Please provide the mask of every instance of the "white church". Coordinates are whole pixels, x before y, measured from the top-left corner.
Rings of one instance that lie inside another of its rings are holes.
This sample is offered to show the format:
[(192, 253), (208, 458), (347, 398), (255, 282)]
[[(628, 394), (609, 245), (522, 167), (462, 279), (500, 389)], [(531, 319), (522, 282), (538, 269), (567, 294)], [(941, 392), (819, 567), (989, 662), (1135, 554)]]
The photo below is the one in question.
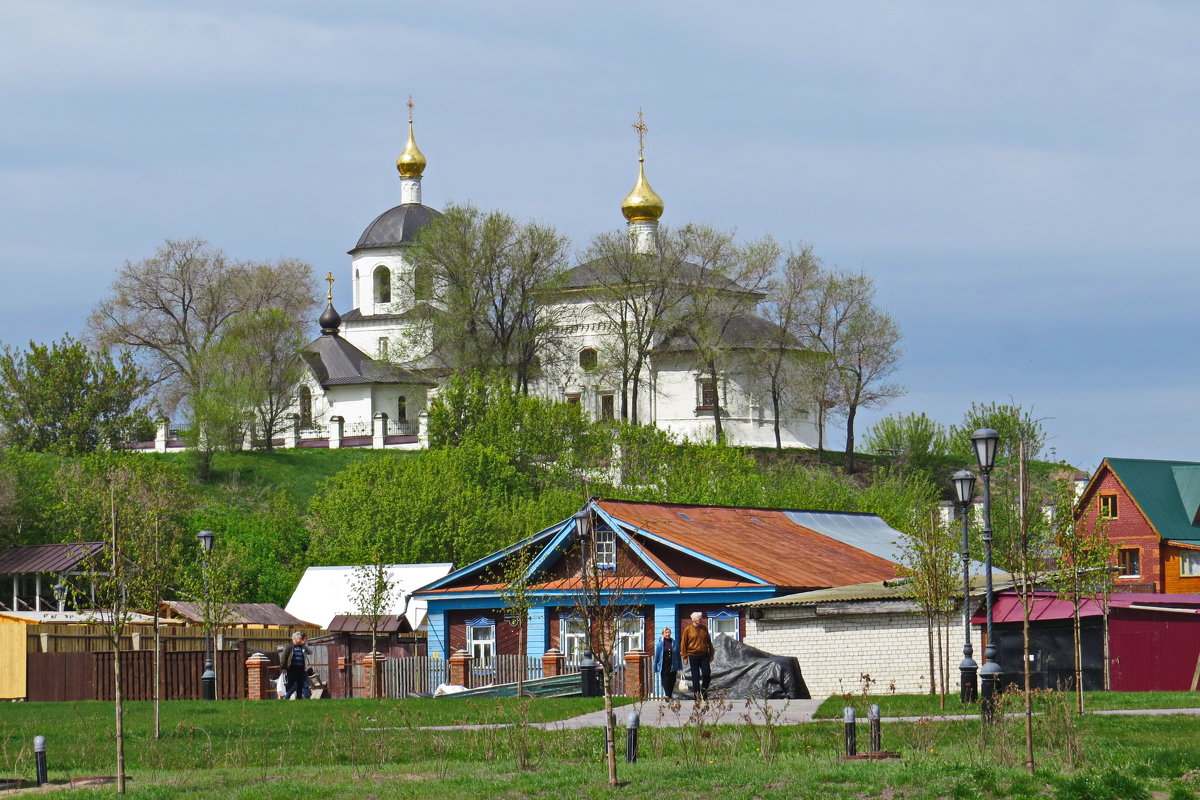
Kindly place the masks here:
[[(405, 255), (422, 228), (441, 213), (422, 203), (422, 176), (428, 162), (416, 144), (410, 117), (407, 144), (396, 163), (400, 178), (400, 203), (371, 220), (349, 253), (353, 309), (339, 315), (331, 301), (320, 318), (321, 335), (301, 351), (309, 368), (283, 446), (318, 447), (363, 446), (414, 449), (426, 446), (423, 410), (452, 371), (434, 356), (434, 344), (426, 334), (431, 284), (414, 272)], [(775, 446), (771, 400), (755, 390), (749, 367), (755, 331), (773, 323), (746, 313), (725, 332), (734, 358), (716, 383), (696, 371), (685, 341), (666, 337), (655, 348), (643, 373), (637, 418), (695, 442), (714, 440), (713, 407), (719, 409), (727, 442), (739, 446)], [(606, 351), (604, 320), (595, 310), (597, 283), (590, 266), (584, 263), (568, 272), (558, 295), (563, 318), (573, 320), (562, 332), (570, 362), (551, 379), (542, 379), (531, 391), (548, 399), (579, 404), (595, 419), (612, 419), (620, 415), (619, 385), (599, 363)], [(636, 184), (620, 206), (636, 249), (651, 253), (664, 203), (646, 181), (644, 166), (640, 164)], [(800, 409), (779, 422), (784, 447), (814, 447), (817, 440), (816, 416)]]

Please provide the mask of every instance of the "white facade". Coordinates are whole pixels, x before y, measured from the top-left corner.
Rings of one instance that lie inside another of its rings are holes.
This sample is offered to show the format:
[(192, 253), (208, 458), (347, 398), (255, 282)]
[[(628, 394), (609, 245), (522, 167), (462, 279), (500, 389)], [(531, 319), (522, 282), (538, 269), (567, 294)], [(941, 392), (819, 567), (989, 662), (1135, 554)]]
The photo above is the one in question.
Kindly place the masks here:
[[(925, 618), (910, 600), (882, 602), (835, 602), (799, 605), (762, 605), (749, 615), (746, 624), (746, 643), (773, 654), (797, 658), (807, 687), (814, 698), (845, 693), (862, 693), (865, 674), (871, 678), (870, 694), (927, 693), (934, 678), (940, 682), (940, 675), (931, 677), (928, 637)], [(942, 630), (947, 691), (956, 693), (960, 678), (959, 665), (962, 660), (963, 628), (960, 620)], [(983, 650), (978, 631), (971, 631), (975, 660), (980, 663)]]

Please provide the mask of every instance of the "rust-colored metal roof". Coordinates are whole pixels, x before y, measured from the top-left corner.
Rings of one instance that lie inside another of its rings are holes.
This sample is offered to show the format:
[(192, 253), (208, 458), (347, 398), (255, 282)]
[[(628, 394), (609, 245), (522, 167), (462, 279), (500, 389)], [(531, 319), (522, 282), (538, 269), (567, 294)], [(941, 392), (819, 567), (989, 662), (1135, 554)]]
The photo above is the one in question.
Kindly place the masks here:
[[(290, 614), (276, 604), (270, 603), (254, 603), (250, 604), (228, 604), (229, 613), (226, 625), (261, 625), (281, 627), (317, 627)], [(164, 601), (163, 605), (182, 618), (198, 623), (203, 621), (202, 604), (193, 602), (177, 601)]]
[(102, 550), (104, 546), (102, 542), (77, 542), (62, 544), (50, 544), (16, 547), (0, 552), (0, 574), (21, 574), (62, 572), (71, 569)]
[(611, 516), (694, 551), (754, 575), (778, 587), (795, 589), (832, 587), (894, 578), (897, 566), (890, 561), (796, 523), (780, 510), (602, 500), (597, 504)]

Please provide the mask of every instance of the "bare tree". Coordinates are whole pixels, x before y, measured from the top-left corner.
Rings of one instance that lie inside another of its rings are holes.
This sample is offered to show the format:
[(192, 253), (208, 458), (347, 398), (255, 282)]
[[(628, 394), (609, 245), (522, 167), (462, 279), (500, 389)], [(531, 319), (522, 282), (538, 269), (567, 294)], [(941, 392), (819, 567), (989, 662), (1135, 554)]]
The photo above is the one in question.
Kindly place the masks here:
[[(379, 632), (383, 617), (391, 606), (399, 587), (389, 573), (379, 545), (375, 543), (368, 558), (354, 567), (350, 585), (350, 599), (356, 612), (366, 620), (370, 628), (371, 643), (370, 650), (372, 658), (376, 658)], [(377, 663), (372, 672), (372, 696), (382, 697), (381, 687), (382, 671)]]
[(920, 609), (926, 620), (930, 677), (930, 694), (939, 693), (940, 705), (944, 709), (947, 683), (945, 670), (949, 623), (958, 607), (955, 592), (959, 591), (956, 559), (958, 555), (956, 535), (950, 526), (941, 524), (934, 509), (929, 509), (923, 513), (916, 513), (908, 525), (903, 526), (903, 536), (899, 539), (901, 571), (908, 579), (907, 587), (909, 594)]
[(676, 231), (679, 251), (685, 253), (692, 268), (687, 273), (689, 299), (673, 338), (682, 339), (696, 369), (713, 386), (716, 396), (711, 408), (716, 441), (724, 443), (722, 417), (721, 378), (733, 351), (742, 348), (752, 349), (756, 339), (760, 338), (762, 320), (753, 314), (764, 294), (767, 282), (781, 255), (781, 248), (770, 236), (740, 245), (732, 233), (701, 225), (688, 224)]
[(92, 337), (103, 347), (115, 347), (133, 352), (145, 368), (164, 408), (171, 411), (198, 383), (197, 360), (235, 318), (244, 313), (278, 309), (298, 325), (308, 324), (316, 309), (316, 296), (311, 265), (296, 259), (284, 259), (273, 262), (235, 262), (200, 238), (167, 241), (148, 259), (126, 262), (112, 286), (111, 295), (96, 305), (88, 319)]
[(815, 383), (822, 391), (831, 390), (828, 400), (846, 411), (845, 472), (850, 473), (854, 470), (855, 419), (859, 409), (878, 406), (904, 393), (902, 386), (887, 381), (898, 366), (900, 333), (894, 321), (874, 304), (874, 288), (871, 279), (862, 274), (836, 274), (828, 274), (811, 295), (811, 304), (802, 321), (807, 345), (824, 357), (820, 361), (821, 380)]
[(761, 315), (773, 325), (764, 327), (764, 334), (758, 345), (751, 366), (764, 393), (770, 398), (774, 422), (774, 432), (777, 451), (782, 451), (781, 418), (789, 408), (802, 399), (811, 399), (812, 392), (807, 380), (814, 375), (808, 354), (803, 348), (801, 337), (805, 328), (804, 315), (809, 308), (809, 297), (822, 275), (820, 264), (809, 244), (786, 254), (780, 271), (767, 286), (767, 301), (762, 305)]
[[(499, 211), (484, 212), (470, 205), (452, 205), (422, 230), (406, 257), (412, 265), (413, 297), (429, 293), (434, 353), (450, 367), (490, 372), (497, 369), (505, 370), (520, 391), (527, 393), (545, 355), (560, 332), (558, 322), (548, 294), (566, 270), (568, 240), (548, 226), (521, 222)], [(418, 333), (422, 344), (426, 342), (426, 331)]]

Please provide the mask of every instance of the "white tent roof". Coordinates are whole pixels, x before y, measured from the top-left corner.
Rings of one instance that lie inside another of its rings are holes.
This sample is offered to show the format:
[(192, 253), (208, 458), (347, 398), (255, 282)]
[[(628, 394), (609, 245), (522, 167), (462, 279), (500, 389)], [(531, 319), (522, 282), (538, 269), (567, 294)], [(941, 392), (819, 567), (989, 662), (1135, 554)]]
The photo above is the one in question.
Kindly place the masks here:
[[(319, 566), (307, 568), (285, 609), (289, 614), (326, 628), (337, 614), (359, 614), (351, 597), (355, 566)], [(424, 623), (427, 610), (427, 601), (410, 597), (413, 591), (450, 573), (454, 565), (450, 563), (388, 565), (386, 569), (390, 580), (397, 589), (382, 613), (404, 615), (414, 630)]]

